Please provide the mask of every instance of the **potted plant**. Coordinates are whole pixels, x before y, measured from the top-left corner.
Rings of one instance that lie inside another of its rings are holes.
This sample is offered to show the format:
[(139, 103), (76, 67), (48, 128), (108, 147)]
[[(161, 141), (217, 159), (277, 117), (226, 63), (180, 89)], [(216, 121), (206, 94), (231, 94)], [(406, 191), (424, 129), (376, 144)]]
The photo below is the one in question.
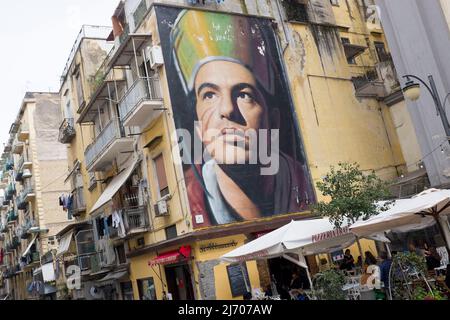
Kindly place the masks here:
[(345, 300), (346, 296), (344, 291), (342, 289), (345, 284), (345, 276), (343, 272), (339, 270), (335, 270), (326, 270), (315, 275), (313, 279), (314, 289), (315, 296), (320, 300)]
[(426, 290), (422, 287), (417, 287), (414, 292), (413, 296), (413, 300), (447, 300), (447, 298), (443, 293), (436, 289), (428, 290)]

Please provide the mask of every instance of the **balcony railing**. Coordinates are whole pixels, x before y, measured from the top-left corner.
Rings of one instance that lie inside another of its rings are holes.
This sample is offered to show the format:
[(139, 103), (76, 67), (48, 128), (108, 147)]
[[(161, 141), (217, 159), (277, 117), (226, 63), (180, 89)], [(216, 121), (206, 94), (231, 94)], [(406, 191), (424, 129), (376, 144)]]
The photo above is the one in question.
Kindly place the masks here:
[(65, 144), (70, 143), (75, 136), (76, 134), (74, 123), (74, 119), (72, 118), (67, 118), (65, 119), (64, 119), (59, 129), (59, 134), (58, 141), (61, 143)]
[(8, 223), (9, 223), (17, 221), (19, 216), (18, 215), (16, 211), (14, 210), (10, 210), (7, 215), (7, 219)]
[(35, 188), (33, 184), (29, 184), (25, 186), (21, 194), (24, 200), (24, 201), (28, 201), (35, 196)]
[(88, 146), (85, 152), (86, 167), (90, 168), (94, 163), (111, 144), (117, 139), (125, 137), (124, 131), (118, 119), (114, 119), (109, 122), (97, 137), (93, 143)]
[(26, 201), (24, 193), (22, 191), (16, 198), (16, 203), (17, 209), (21, 210), (25, 210), (27, 208), (28, 204), (28, 202)]
[[(119, 108), (121, 119), (124, 123), (129, 120), (130, 116), (137, 112), (138, 108), (146, 107), (150, 107), (149, 112), (142, 112), (138, 116), (140, 121), (145, 121), (142, 117), (146, 118), (150, 118), (154, 107), (161, 109), (162, 101), (162, 96), (159, 77), (155, 77), (143, 78), (137, 80), (129, 89), (125, 94), (122, 99), (119, 103)], [(157, 104), (146, 106), (142, 106), (142, 103), (146, 101), (155, 101)]]
[(79, 217), (81, 213), (86, 211), (86, 205), (84, 197), (84, 188), (82, 187), (78, 187), (73, 193), (73, 199), (72, 206), (69, 210), (71, 211), (71, 215), (75, 217)]
[(102, 39), (106, 39), (110, 33), (112, 28), (108, 27), (88, 25), (83, 25), (73, 46), (68, 59), (64, 70), (61, 78), (65, 78), (68, 72), (77, 51), (81, 43), (84, 38)]
[(8, 200), (12, 200), (14, 195), (16, 194), (16, 189), (14, 183), (10, 183), (7, 187), (5, 194), (5, 199)]
[[(127, 235), (144, 232), (150, 227), (148, 215), (147, 208), (146, 206), (141, 206), (137, 207), (123, 208), (123, 218), (126, 234)], [(110, 228), (109, 233), (112, 239), (118, 238), (118, 229)]]

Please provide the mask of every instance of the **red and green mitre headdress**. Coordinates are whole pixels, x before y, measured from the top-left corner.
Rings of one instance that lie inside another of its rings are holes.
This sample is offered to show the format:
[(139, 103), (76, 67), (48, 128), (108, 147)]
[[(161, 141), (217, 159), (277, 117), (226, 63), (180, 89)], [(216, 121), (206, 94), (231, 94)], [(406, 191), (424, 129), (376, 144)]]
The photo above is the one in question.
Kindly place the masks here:
[(212, 61), (228, 61), (241, 64), (250, 70), (259, 84), (270, 94), (274, 94), (274, 65), (267, 41), (257, 19), (238, 15), (195, 10), (183, 10), (175, 21), (171, 36), (174, 59), (184, 88), (187, 94), (194, 89), (195, 78), (201, 66)]

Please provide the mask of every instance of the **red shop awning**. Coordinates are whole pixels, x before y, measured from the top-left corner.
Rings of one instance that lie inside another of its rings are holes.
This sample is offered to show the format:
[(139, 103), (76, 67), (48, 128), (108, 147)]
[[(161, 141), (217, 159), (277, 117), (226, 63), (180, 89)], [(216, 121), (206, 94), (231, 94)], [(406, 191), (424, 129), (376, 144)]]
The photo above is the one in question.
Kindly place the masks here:
[(191, 247), (189, 246), (184, 246), (177, 250), (164, 253), (149, 261), (148, 264), (150, 266), (161, 265), (165, 265), (174, 263), (187, 259), (189, 259), (191, 255)]

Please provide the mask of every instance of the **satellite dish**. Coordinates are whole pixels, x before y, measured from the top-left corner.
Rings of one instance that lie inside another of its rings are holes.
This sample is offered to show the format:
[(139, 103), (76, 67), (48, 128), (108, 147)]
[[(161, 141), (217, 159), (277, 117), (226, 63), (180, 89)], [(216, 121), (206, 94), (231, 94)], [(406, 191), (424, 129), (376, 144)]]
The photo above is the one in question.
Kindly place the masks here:
[(95, 299), (101, 299), (102, 297), (101, 290), (94, 286), (92, 286), (90, 290), (90, 295)]

